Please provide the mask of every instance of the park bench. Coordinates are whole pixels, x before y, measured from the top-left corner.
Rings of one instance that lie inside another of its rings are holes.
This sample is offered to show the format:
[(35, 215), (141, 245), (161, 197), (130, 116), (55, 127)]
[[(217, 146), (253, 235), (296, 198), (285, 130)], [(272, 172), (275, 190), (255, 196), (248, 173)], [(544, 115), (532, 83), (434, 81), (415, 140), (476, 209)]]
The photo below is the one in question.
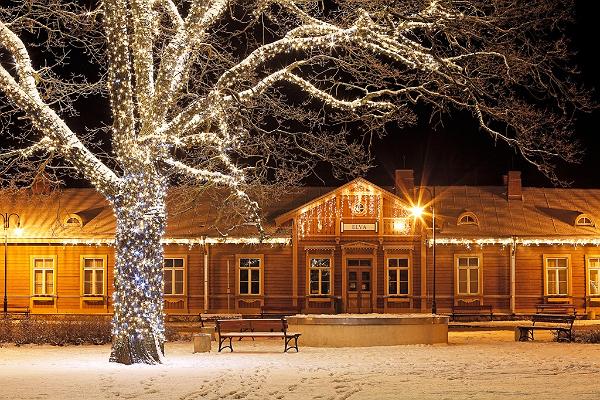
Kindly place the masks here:
[[(232, 342), (232, 338), (257, 337), (279, 337), (284, 339), (284, 353), (291, 349), (295, 349), (298, 353), (298, 347), (297, 340), (301, 333), (288, 332), (288, 321), (284, 318), (279, 319), (235, 319), (217, 320), (216, 323), (219, 345), (219, 352), (225, 348), (229, 348), (233, 353)], [(229, 345), (223, 344), (229, 339)], [(293, 339), (294, 345), (290, 344)]]
[(22, 314), (28, 317), (30, 313), (30, 308), (27, 306), (10, 306), (10, 304), (7, 308), (7, 313), (5, 314)]
[(262, 305), (260, 313), (261, 318), (268, 317), (279, 317), (279, 318), (300, 313), (301, 311), (301, 305), (291, 306), (268, 306)]
[[(520, 341), (534, 340), (534, 330), (540, 330), (555, 331), (557, 336), (557, 341), (572, 341), (572, 329), (575, 318), (575, 315), (565, 314), (555, 314), (537, 313), (532, 316), (532, 325), (516, 326), (516, 338)], [(536, 325), (536, 323), (541, 323), (544, 325)]]
[(546, 303), (548, 304), (536, 304), (536, 313), (541, 314), (569, 314), (576, 315), (577, 311), (575, 306), (571, 304), (552, 304)]
[(493, 319), (493, 309), (491, 305), (467, 304), (462, 304), (458, 305), (452, 305), (452, 312), (451, 316), (453, 321), (455, 321), (457, 317), (478, 317), (482, 316), (489, 317), (491, 322)]
[(199, 316), (200, 326), (204, 328), (205, 327), (205, 323), (216, 323), (217, 320), (235, 319), (239, 319), (242, 318), (241, 314), (216, 314), (200, 313)]

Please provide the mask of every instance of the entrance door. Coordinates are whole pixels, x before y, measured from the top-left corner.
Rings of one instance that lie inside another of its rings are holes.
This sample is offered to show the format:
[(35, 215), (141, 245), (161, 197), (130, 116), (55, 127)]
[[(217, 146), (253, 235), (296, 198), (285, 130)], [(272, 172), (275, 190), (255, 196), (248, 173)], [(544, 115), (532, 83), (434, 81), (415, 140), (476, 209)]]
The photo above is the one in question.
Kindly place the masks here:
[(372, 264), (372, 259), (347, 259), (347, 312), (352, 313), (368, 313), (372, 312), (372, 274), (371, 270)]

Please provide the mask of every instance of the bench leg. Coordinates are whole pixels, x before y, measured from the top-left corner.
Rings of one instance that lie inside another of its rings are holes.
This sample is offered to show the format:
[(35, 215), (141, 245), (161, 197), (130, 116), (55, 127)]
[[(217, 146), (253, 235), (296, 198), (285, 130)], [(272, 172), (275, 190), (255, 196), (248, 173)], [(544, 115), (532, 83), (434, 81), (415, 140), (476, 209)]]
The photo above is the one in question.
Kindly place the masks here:
[[(297, 341), (298, 337), (296, 335), (287, 337), (289, 336), (284, 337), (285, 344), (284, 345), (284, 352), (286, 352), (291, 349), (295, 349), (297, 353), (299, 351)], [(289, 344), (293, 338), (294, 340), (294, 346), (289, 345)]]
[[(230, 348), (230, 351), (233, 352), (232, 343), (232, 337), (226, 338), (228, 337), (221, 338), (219, 335), (219, 348), (218, 352), (222, 352), (220, 351), (226, 348)], [(229, 340), (229, 345), (223, 346), (223, 344), (228, 338)]]
[(519, 341), (524, 341), (533, 340), (533, 330), (519, 327), (518, 329), (519, 331)]
[(557, 341), (559, 342), (563, 341), (568, 342), (572, 342), (572, 330), (566, 329), (558, 329), (557, 332)]

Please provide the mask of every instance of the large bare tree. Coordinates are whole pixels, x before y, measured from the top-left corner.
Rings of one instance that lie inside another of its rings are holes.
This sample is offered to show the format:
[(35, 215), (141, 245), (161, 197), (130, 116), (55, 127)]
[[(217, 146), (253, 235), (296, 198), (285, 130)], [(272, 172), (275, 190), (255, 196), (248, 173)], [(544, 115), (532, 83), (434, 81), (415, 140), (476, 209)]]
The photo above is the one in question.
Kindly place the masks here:
[[(570, 22), (569, 6), (560, 0), (518, 1), (494, 0), (369, 0), (323, 1), (299, 0), (12, 0), (0, 5), (0, 72), (1, 114), (6, 147), (0, 157), (4, 185), (24, 185), (34, 176), (43, 173), (47, 180), (62, 173), (84, 177), (111, 202), (117, 220), (113, 343), (111, 360), (123, 363), (158, 363), (162, 358), (163, 332), (161, 239), (166, 224), (166, 191), (170, 184), (226, 187), (245, 207), (242, 214), (261, 231), (259, 210), (254, 194), (256, 185), (293, 184), (314, 172), (322, 162), (333, 164), (335, 174), (363, 174), (369, 161), (368, 145), (389, 120), (405, 126), (416, 121), (413, 105), (422, 104), (433, 113), (465, 109), (493, 139), (505, 142), (551, 177), (555, 160), (577, 161), (578, 151), (570, 138), (573, 112), (587, 105), (572, 80), (568, 43), (563, 32)], [(107, 122), (90, 105), (109, 108)]]

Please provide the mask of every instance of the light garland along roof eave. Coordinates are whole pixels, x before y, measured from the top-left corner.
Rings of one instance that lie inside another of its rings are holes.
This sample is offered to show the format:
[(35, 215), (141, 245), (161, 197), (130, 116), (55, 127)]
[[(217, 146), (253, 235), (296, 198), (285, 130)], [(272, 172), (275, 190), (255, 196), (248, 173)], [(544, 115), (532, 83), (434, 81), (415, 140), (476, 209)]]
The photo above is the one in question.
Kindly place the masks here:
[[(262, 239), (255, 237), (209, 237), (201, 238), (164, 238), (161, 242), (166, 245), (189, 245), (187, 246), (200, 245), (234, 244), (253, 245), (291, 245), (291, 238), (287, 237), (271, 237)], [(114, 238), (104, 237), (106, 238), (8, 238), (8, 244), (46, 244), (69, 245), (94, 245), (98, 246), (103, 245), (114, 246)]]
[[(513, 237), (498, 237), (466, 238), (450, 237), (436, 238), (435, 243), (436, 246), (440, 245), (473, 246), (495, 245), (506, 246), (513, 244), (524, 246), (559, 245), (582, 246), (600, 246), (600, 236), (580, 237), (521, 237), (515, 236)], [(426, 241), (428, 246), (432, 247), (435, 242), (429, 237)]]

